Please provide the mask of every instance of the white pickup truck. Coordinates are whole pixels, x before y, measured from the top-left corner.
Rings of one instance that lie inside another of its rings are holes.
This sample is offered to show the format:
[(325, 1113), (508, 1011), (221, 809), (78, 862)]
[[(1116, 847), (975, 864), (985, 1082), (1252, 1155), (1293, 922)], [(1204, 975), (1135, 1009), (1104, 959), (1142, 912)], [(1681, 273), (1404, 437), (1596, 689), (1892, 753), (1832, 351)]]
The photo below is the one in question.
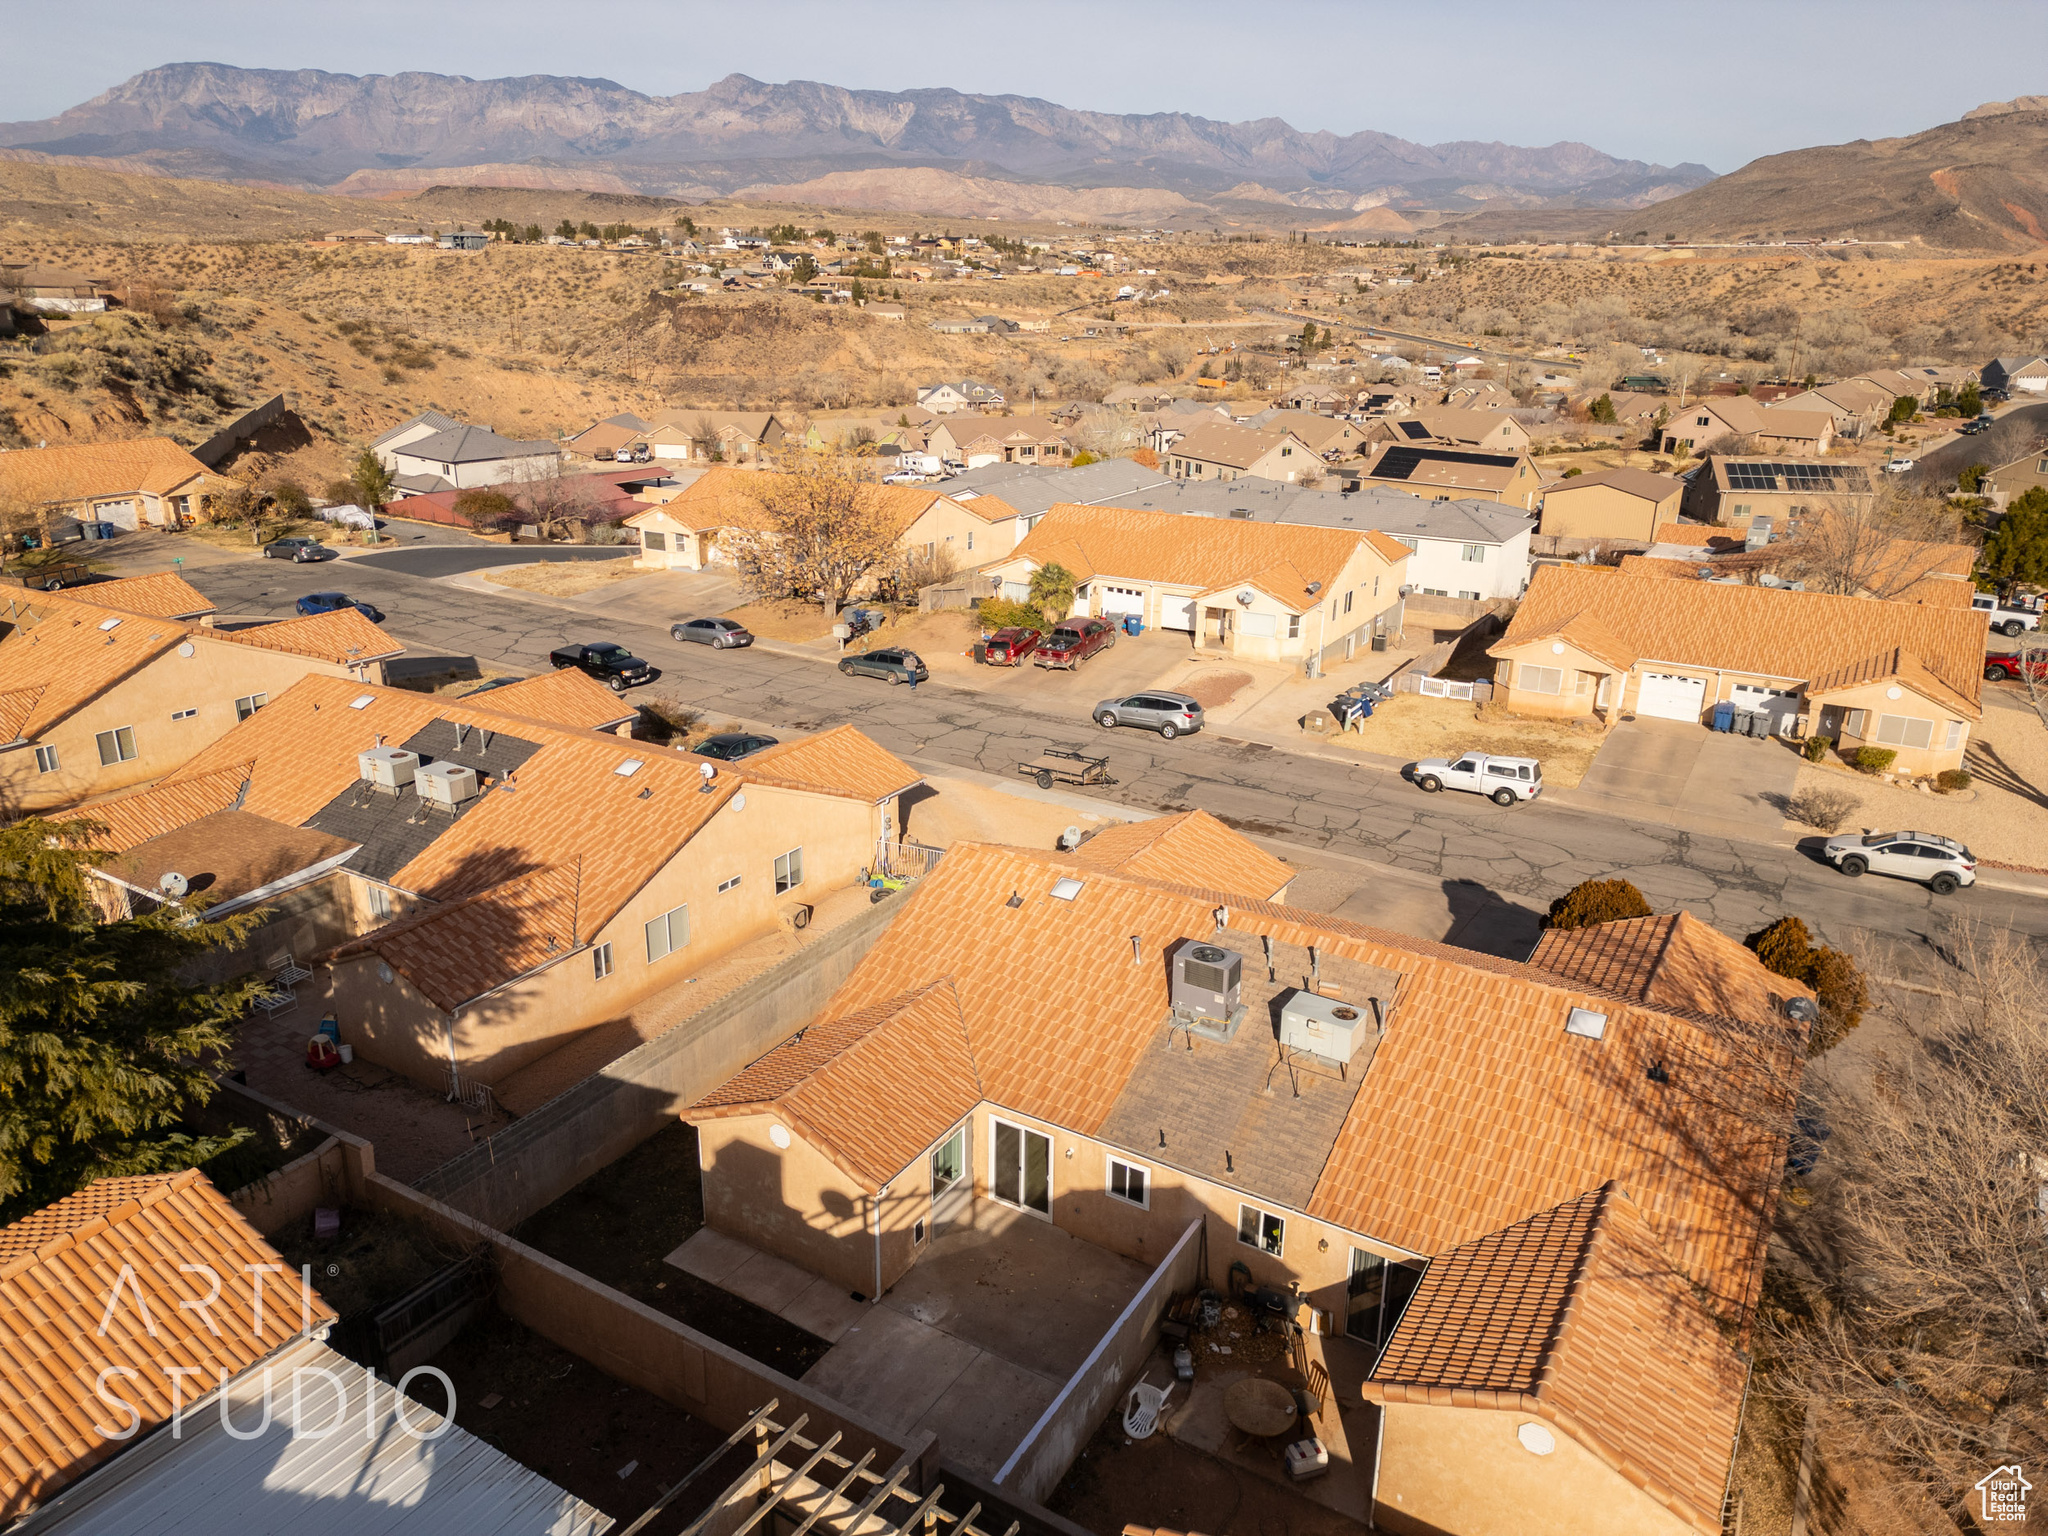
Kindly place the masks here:
[(1482, 793), (1503, 807), (1536, 798), (1543, 789), (1540, 762), (1536, 759), (1495, 756), (1467, 752), (1450, 759), (1427, 759), (1414, 764), (1413, 781), (1424, 791), (1434, 793), (1446, 788)]
[(2042, 614), (2029, 609), (2008, 607), (2002, 604), (1991, 594), (1980, 594), (1973, 596), (1972, 605), (1974, 609), (1985, 614), (1990, 628), (2011, 637), (2016, 637), (2025, 631), (2038, 629)]

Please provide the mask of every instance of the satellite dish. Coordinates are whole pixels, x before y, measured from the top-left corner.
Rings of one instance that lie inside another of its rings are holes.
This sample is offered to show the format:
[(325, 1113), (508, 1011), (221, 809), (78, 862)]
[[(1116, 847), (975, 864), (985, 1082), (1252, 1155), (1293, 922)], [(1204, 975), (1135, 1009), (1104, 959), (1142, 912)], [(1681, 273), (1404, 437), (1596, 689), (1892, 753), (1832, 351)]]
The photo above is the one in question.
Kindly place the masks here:
[(1793, 997), (1785, 1003), (1785, 1011), (1789, 1017), (1798, 1022), (1809, 1023), (1818, 1018), (1819, 1008), (1813, 999), (1802, 997)]
[(169, 871), (160, 875), (158, 883), (160, 890), (171, 899), (183, 898), (189, 891), (189, 882), (186, 876), (174, 871)]
[(707, 783), (715, 778), (717, 770), (712, 762), (707, 761), (700, 764), (699, 770), (702, 777)]
[(1057, 846), (1064, 851), (1069, 851), (1077, 847), (1081, 838), (1079, 826), (1068, 825), (1061, 834)]
[(1236, 595), (1236, 601), (1241, 605), (1248, 607), (1254, 602), (1255, 598), (1254, 594), (1249, 588), (1241, 591)]

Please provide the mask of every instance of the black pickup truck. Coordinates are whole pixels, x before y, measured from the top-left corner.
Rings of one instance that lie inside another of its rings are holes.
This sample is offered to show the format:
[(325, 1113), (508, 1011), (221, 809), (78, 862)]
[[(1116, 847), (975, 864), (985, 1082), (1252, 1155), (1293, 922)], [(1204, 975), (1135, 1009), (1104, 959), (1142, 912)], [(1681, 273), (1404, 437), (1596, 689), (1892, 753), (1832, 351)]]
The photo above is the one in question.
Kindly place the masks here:
[(631, 654), (622, 647), (608, 641), (589, 645), (571, 644), (551, 651), (550, 661), (556, 669), (576, 667), (620, 694), (629, 687), (651, 682), (656, 674), (647, 662)]

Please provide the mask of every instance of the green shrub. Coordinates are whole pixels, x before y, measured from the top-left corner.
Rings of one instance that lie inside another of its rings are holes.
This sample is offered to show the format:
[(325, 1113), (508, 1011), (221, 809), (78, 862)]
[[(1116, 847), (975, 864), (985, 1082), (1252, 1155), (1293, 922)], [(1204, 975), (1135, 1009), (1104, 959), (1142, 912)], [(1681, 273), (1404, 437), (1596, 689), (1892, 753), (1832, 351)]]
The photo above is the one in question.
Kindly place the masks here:
[(1954, 793), (1969, 790), (1972, 783), (1972, 775), (1965, 769), (1949, 769), (1939, 773), (1936, 781), (1938, 790), (1943, 793)]
[(1857, 770), (1871, 775), (1889, 770), (1898, 755), (1894, 749), (1864, 746), (1857, 749), (1851, 760)]
[(1746, 942), (1767, 970), (1810, 987), (1815, 992), (1821, 1014), (1808, 1039), (1808, 1055), (1818, 1055), (1840, 1042), (1857, 1026), (1868, 1005), (1867, 981), (1853, 959), (1838, 949), (1812, 946), (1810, 932), (1797, 916), (1788, 916), (1749, 936)]
[(1596, 879), (1583, 882), (1552, 903), (1544, 921), (1544, 927), (1568, 930), (1614, 921), (1651, 916), (1653, 911), (1640, 891), (1629, 882), (1621, 879)]
[(1030, 604), (1013, 602), (998, 598), (990, 598), (983, 601), (977, 612), (977, 618), (982, 627), (990, 631), (1011, 627), (1019, 627), (1047, 630), (1049, 626), (1043, 614)]
[(1765, 968), (1775, 974), (1797, 981), (1804, 981), (1813, 951), (1810, 932), (1797, 916), (1787, 916), (1748, 937), (1745, 942)]
[(1807, 762), (1820, 763), (1833, 743), (1830, 739), (1815, 734), (1807, 739), (1802, 749)]

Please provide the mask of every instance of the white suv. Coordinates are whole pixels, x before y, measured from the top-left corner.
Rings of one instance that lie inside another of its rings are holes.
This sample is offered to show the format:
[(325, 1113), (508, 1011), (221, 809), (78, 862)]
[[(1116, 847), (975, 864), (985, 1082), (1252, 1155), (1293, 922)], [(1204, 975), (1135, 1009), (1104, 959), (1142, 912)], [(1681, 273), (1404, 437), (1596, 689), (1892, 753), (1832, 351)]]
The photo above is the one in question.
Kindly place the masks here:
[(1450, 759), (1427, 759), (1414, 764), (1412, 779), (1424, 791), (1433, 793), (1445, 788), (1464, 790), (1486, 795), (1499, 805), (1506, 806), (1538, 797), (1543, 785), (1539, 760), (1494, 756), (1467, 752)]
[(1823, 855), (1844, 874), (1855, 877), (1871, 871), (1919, 881), (1942, 896), (1975, 882), (1976, 858), (1964, 844), (1935, 834), (1908, 831), (1838, 835), (1824, 843)]

